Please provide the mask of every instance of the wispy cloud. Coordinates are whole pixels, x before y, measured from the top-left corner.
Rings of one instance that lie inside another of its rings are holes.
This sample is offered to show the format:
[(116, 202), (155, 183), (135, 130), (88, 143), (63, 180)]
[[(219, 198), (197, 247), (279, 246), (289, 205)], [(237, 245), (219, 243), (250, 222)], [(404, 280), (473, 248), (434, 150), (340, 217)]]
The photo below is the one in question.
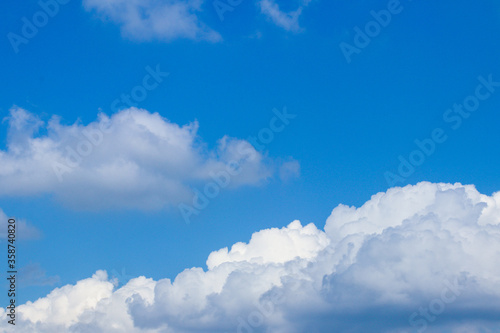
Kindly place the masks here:
[[(411, 332), (425, 328), (426, 332), (469, 332), (498, 328), (498, 305), (500, 301), (500, 257), (500, 192), (490, 196), (481, 194), (472, 186), (457, 184), (433, 184), (424, 182), (413, 186), (397, 187), (375, 195), (360, 208), (338, 205), (327, 220), (324, 232), (312, 224), (304, 226), (297, 220), (286, 227), (267, 229), (254, 233), (248, 243), (238, 243), (211, 253), (207, 260), (207, 269), (197, 268), (186, 269), (173, 280), (165, 279), (157, 281), (143, 277), (132, 279), (118, 290), (104, 271), (98, 271), (93, 277), (56, 289), (44, 298), (19, 306), (20, 319), (16, 332), (235, 332), (360, 332)], [(0, 327), (8, 327), (4, 320)]]
[(52, 285), (60, 281), (58, 276), (46, 276), (46, 273), (39, 263), (30, 263), (19, 269), (18, 273), (19, 279), (19, 283), (21, 287), (34, 286), (41, 286)]
[[(143, 1), (137, 0), (83, 0), (84, 9), (94, 12), (101, 19), (119, 25), (123, 36), (138, 41), (145, 41), (158, 40), (168, 42), (178, 39), (187, 39), (201, 41), (218, 42), (222, 40), (221, 35), (203, 21), (202, 14), (205, 4), (205, 0), (147, 0)], [(303, 11), (312, 0), (300, 0), (295, 10), (286, 12), (282, 10), (276, 0), (256, 0), (260, 13), (266, 17), (275, 25), (288, 31), (297, 32), (302, 30), (298, 20)], [(217, 6), (215, 1), (211, 7), (215, 7), (218, 14), (223, 20), (223, 12), (234, 9), (235, 4), (241, 2), (219, 2)], [(223, 6), (221, 11), (218, 6)]]
[(279, 169), (279, 176), (282, 181), (286, 182), (292, 179), (297, 178), (300, 176), (300, 163), (297, 161), (292, 159), (292, 160), (287, 161), (282, 164)]
[(259, 4), (261, 11), (261, 13), (268, 17), (274, 24), (288, 31), (297, 32), (302, 30), (299, 23), (299, 18), (302, 13), (304, 8), (307, 7), (311, 0), (302, 0), (297, 9), (293, 11), (287, 12), (280, 10), (280, 6), (273, 0), (260, 0)]
[(221, 36), (216, 32), (202, 22), (198, 16), (199, 12), (202, 10), (203, 0), (189, 0), (185, 1), (175, 0), (160, 1), (156, 0), (84, 0), (83, 3), (85, 8), (90, 11), (93, 10), (103, 19), (112, 21), (120, 26), (123, 35), (129, 38), (141, 41), (158, 40), (171, 41), (177, 39), (205, 40), (215, 42), (221, 40)]

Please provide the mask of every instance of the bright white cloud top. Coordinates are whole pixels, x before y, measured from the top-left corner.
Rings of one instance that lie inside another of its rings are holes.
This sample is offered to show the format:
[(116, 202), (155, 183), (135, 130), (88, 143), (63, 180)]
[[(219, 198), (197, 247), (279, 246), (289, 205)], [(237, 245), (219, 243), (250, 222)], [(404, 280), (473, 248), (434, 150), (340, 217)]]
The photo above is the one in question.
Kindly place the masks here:
[[(134, 278), (119, 289), (104, 271), (99, 271), (90, 278), (56, 289), (44, 298), (18, 307), (19, 321), (16, 332), (293, 332), (498, 332), (500, 299), (500, 191), (490, 196), (480, 194), (473, 185), (449, 184), (435, 184), (424, 182), (413, 186), (397, 187), (375, 195), (360, 208), (340, 205), (332, 211), (323, 231), (312, 224), (303, 226), (297, 220), (283, 228), (262, 230), (253, 234), (249, 243), (235, 243), (230, 250), (226, 248), (210, 253), (206, 270), (199, 268), (186, 269), (173, 280), (167, 279), (156, 281), (142, 277)], [(6, 322), (2, 321), (3, 329), (9, 332)]]
[(294, 161), (281, 162), (275, 161), (258, 151), (248, 141), (223, 136), (212, 150), (197, 134), (198, 123), (194, 122), (183, 126), (172, 123), (158, 114), (135, 108), (120, 111), (109, 117), (101, 113), (97, 120), (86, 125), (77, 122), (71, 125), (63, 125), (55, 115), (46, 123), (24, 109), (14, 107), (8, 118), (7, 149), (0, 151), (0, 196), (50, 194), (69, 206), (92, 209), (124, 208), (149, 209), (159, 209), (181, 203), (191, 203), (194, 199), (193, 187), (202, 189), (208, 183), (220, 183), (219, 187), (233, 188), (248, 185), (260, 185), (284, 168), (294, 170), (293, 175), (297, 175), (298, 167)]

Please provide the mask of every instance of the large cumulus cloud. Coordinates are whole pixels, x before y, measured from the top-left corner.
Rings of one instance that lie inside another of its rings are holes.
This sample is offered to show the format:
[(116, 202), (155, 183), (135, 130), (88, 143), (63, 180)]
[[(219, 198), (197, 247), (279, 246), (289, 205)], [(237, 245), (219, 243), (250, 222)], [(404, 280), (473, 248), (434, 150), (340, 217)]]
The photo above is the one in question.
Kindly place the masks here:
[(255, 149), (248, 141), (225, 136), (218, 140), (216, 147), (212, 149), (197, 136), (198, 123), (194, 122), (183, 126), (170, 122), (159, 114), (136, 108), (125, 109), (110, 116), (100, 113), (97, 120), (85, 125), (78, 122), (67, 126), (56, 116), (45, 122), (35, 115), (19, 107), (13, 107), (8, 118), (7, 146), (5, 150), (0, 150), (0, 196), (51, 194), (64, 203), (79, 209), (99, 209), (120, 208), (157, 209), (192, 201), (194, 189), (226, 175), (224, 187), (233, 187), (262, 184), (279, 170), (279, 162), (274, 161)]
[(231, 247), (212, 252), (207, 259), (207, 269), (193, 268), (183, 271), (174, 280), (166, 279), (155, 281), (141, 276), (118, 289), (102, 270), (90, 278), (55, 290), (46, 297), (19, 307), (20, 320), (16, 332), (424, 332), (498, 332), (500, 323), (500, 192), (489, 196), (481, 194), (472, 185), (450, 184), (434, 184), (424, 182), (413, 186), (399, 187), (375, 195), (360, 208), (340, 205), (333, 210), (322, 231), (312, 224), (304, 226), (297, 220), (280, 229), (272, 228), (254, 233), (248, 243), (236, 243)]

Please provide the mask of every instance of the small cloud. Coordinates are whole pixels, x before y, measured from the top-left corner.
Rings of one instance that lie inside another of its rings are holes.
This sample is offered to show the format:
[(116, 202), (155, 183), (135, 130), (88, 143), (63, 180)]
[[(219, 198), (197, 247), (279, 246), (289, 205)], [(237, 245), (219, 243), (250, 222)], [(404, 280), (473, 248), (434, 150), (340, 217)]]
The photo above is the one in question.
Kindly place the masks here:
[(280, 179), (284, 182), (300, 177), (300, 164), (298, 161), (294, 160), (290, 160), (281, 164), (279, 170), (279, 175)]
[(198, 15), (204, 2), (203, 0), (189, 0), (185, 1), (177, 0), (162, 1), (148, 0), (141, 1), (133, 0), (83, 0), (84, 7), (88, 12), (93, 10), (103, 19), (110, 20), (120, 26), (123, 35), (134, 40), (145, 41), (153, 40), (170, 41), (177, 39), (206, 40), (212, 42), (217, 42), (221, 40), (221, 35), (207, 26), (199, 19)]
[(257, 30), (256, 32), (248, 36), (248, 38), (253, 39), (261, 39), (263, 34), (262, 33), (260, 30)]
[(293, 11), (287, 12), (282, 11), (277, 3), (273, 0), (260, 0), (259, 4), (261, 11), (261, 13), (268, 17), (274, 24), (288, 31), (297, 32), (301, 31), (302, 29), (299, 24), (298, 20), (304, 8), (307, 7), (311, 0), (303, 0), (297, 9)]

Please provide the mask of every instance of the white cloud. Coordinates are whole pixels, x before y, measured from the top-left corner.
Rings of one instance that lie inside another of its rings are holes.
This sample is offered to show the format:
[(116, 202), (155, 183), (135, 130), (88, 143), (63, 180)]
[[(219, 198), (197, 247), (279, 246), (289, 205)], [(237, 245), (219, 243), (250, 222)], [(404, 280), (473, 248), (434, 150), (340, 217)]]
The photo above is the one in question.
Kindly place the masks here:
[[(83, 5), (86, 10), (95, 12), (99, 18), (105, 21), (110, 21), (120, 26), (122, 35), (133, 40), (144, 41), (158, 40), (168, 42), (178, 39), (203, 40), (217, 43), (223, 39), (220, 34), (203, 22), (202, 16), (204, 4), (211, 8), (212, 3), (203, 0), (84, 0)], [(260, 13), (277, 26), (288, 31), (298, 32), (303, 30), (298, 22), (303, 11), (312, 0), (299, 0), (297, 9), (289, 11), (283, 11), (275, 0), (256, 0)], [(230, 2), (224, 6), (234, 9), (234, 5)]]
[(193, 200), (191, 187), (202, 186), (223, 174), (230, 174), (228, 187), (263, 184), (267, 179), (273, 176), (276, 163), (257, 151), (246, 141), (225, 136), (218, 141), (215, 149), (210, 150), (197, 134), (198, 122), (180, 126), (170, 122), (158, 114), (135, 108), (121, 111), (109, 117), (101, 113), (97, 120), (87, 125), (76, 123), (72, 125), (61, 124), (60, 119), (54, 115), (46, 124), (28, 111), (15, 107), (10, 111), (6, 150), (0, 150), (0, 196), (50, 194), (70, 206), (80, 209), (97, 209), (120, 208), (156, 209)]
[[(299, 221), (294, 221), (287, 226), (289, 227), (282, 229), (274, 229), (263, 230), (253, 235), (248, 245), (240, 242), (233, 245), (230, 251), (226, 248), (211, 253), (207, 261), (207, 268), (212, 269), (225, 263), (247, 262), (260, 264), (277, 263), (283, 264), (296, 258), (303, 258), (308, 259), (316, 257), (319, 251), (323, 250), (329, 243), (328, 239), (324, 233), (320, 231), (312, 224), (303, 227)], [(269, 244), (273, 244), (273, 248), (269, 249)]]
[(196, 40), (205, 40), (213, 42), (218, 42), (221, 38), (219, 34), (207, 26), (197, 17), (205, 0), (188, 0), (184, 1), (178, 0), (84, 0), (83, 5), (87, 11), (95, 10), (98, 15), (119, 25), (124, 36), (137, 40), (150, 40), (154, 39), (168, 41), (181, 38)]
[(294, 11), (286, 12), (280, 10), (280, 6), (273, 0), (260, 0), (259, 5), (262, 13), (276, 25), (288, 31), (298, 32), (302, 29), (299, 24), (299, 18), (303, 10), (312, 0), (302, 0), (298, 8)]
[(281, 180), (285, 182), (290, 180), (296, 178), (300, 177), (300, 163), (297, 161), (292, 159), (281, 164), (279, 171), (279, 176)]
[[(207, 270), (193, 268), (185, 270), (174, 279), (153, 280), (140, 277), (117, 289), (101, 270), (91, 278), (55, 290), (46, 297), (19, 307), (20, 320), (14, 332), (296, 332), (413, 332), (424, 323), (419, 311), (426, 308), (433, 319), (426, 322), (426, 332), (497, 332), (499, 327), (500, 277), (500, 192), (490, 196), (480, 194), (474, 187), (457, 184), (433, 184), (425, 183), (397, 188), (375, 195), (360, 208), (337, 206), (327, 221), (323, 232), (311, 224), (303, 226), (296, 220), (284, 228), (263, 230), (253, 234), (249, 243), (237, 243), (231, 248), (212, 252), (207, 259)], [(413, 313), (414, 327), (410, 323)], [(0, 327), (8, 327), (2, 321)]]

